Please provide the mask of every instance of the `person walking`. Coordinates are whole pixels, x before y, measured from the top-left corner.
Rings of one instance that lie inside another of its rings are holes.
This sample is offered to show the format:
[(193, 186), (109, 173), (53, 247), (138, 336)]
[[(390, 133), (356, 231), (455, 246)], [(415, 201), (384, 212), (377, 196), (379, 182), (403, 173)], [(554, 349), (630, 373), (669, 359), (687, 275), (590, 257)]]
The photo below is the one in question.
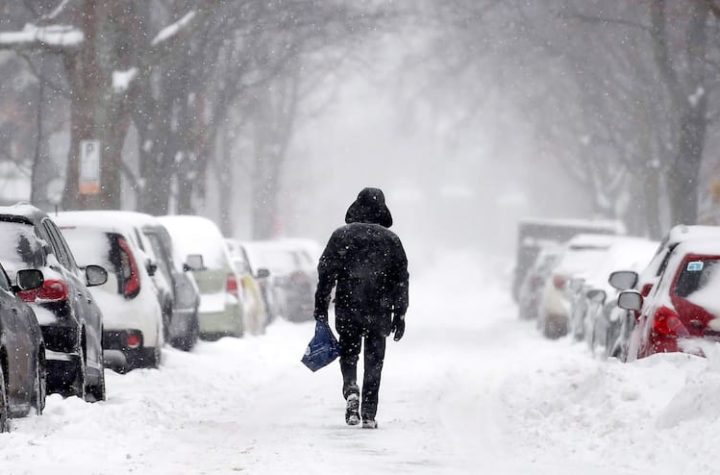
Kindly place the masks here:
[[(400, 341), (405, 332), (405, 316), (408, 306), (408, 283), (407, 258), (400, 239), (390, 230), (393, 220), (382, 191), (376, 188), (365, 188), (359, 194), (356, 201), (349, 207), (345, 219), (346, 224), (333, 233), (319, 261), (318, 270), (319, 281), (315, 298), (315, 320), (327, 322), (331, 291), (335, 286), (335, 321), (340, 347), (340, 364), (343, 380), (342, 392), (346, 402), (345, 420), (348, 425), (358, 425), (362, 416), (362, 428), (377, 428), (376, 417), (381, 376), (384, 361), (387, 336), (394, 334), (394, 341)], [(364, 374), (362, 388), (362, 406), (360, 415), (360, 389), (357, 383), (357, 364), (364, 341)]]

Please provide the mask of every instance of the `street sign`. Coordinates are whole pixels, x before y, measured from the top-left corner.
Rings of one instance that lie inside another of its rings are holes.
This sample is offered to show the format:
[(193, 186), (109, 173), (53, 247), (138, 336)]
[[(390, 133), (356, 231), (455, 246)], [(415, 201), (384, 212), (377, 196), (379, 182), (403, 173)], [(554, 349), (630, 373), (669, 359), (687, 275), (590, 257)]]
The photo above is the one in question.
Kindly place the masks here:
[(80, 144), (80, 165), (79, 188), (80, 194), (89, 195), (100, 194), (100, 162), (101, 158), (100, 141), (96, 140), (83, 140)]

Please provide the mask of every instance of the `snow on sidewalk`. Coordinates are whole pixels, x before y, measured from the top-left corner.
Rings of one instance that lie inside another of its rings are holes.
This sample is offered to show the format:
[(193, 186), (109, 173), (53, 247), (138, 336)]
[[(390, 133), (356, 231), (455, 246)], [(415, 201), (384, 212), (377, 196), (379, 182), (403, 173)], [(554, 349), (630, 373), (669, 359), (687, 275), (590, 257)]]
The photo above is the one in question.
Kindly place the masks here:
[(313, 375), (298, 362), (314, 326), (275, 322), (265, 336), (200, 344), (191, 354), (166, 349), (163, 369), (135, 371), (125, 376), (108, 373), (108, 402), (93, 404), (51, 396), (44, 416), (13, 421), (13, 433), (0, 435), (0, 463), (3, 473), (104, 474), (251, 473), (255, 474), (464, 473), (520, 474), (535, 473), (715, 473), (720, 461), (717, 450), (720, 435), (720, 371), (714, 358), (706, 360), (683, 355), (661, 355), (629, 365), (594, 360), (581, 345), (542, 340), (531, 323), (518, 321), (497, 262), (470, 254), (446, 255), (433, 270), (414, 277), (406, 338), (400, 343), (389, 341), (378, 418), (380, 429), (375, 432), (346, 426), (337, 363)]

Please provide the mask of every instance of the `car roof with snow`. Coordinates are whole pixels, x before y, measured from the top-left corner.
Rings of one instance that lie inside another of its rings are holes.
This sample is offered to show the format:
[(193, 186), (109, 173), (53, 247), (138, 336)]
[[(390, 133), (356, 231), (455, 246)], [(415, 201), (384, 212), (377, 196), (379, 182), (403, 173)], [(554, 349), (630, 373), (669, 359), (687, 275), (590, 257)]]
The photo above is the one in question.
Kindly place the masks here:
[(600, 234), (579, 234), (568, 241), (567, 246), (568, 248), (573, 250), (592, 249), (607, 249), (619, 240), (626, 239), (626, 237), (614, 235)]
[(32, 224), (36, 224), (49, 215), (47, 213), (32, 205), (27, 203), (19, 203), (11, 206), (0, 206), (0, 216), (7, 217), (15, 217), (24, 218), (23, 220)]
[(594, 287), (612, 291), (613, 289), (608, 282), (608, 277), (612, 272), (620, 270), (630, 270), (638, 272), (644, 269), (652, 259), (658, 247), (658, 243), (644, 238), (632, 237), (624, 237), (619, 239), (609, 247), (593, 270), (587, 274), (587, 283)]
[(674, 255), (683, 255), (692, 254), (714, 256), (720, 256), (720, 240), (712, 239), (698, 239), (696, 240), (692, 240), (679, 243), (675, 248), (673, 252)]
[(715, 237), (720, 239), (720, 226), (714, 226), (694, 225), (690, 226), (686, 225), (677, 225), (670, 230), (665, 240), (668, 244), (676, 243), (688, 240), (701, 239)]
[(132, 233), (143, 225), (145, 215), (152, 220), (151, 216), (138, 213), (119, 211), (68, 211), (59, 213), (54, 219), (59, 227), (75, 226), (100, 229), (104, 230), (117, 232), (121, 234)]

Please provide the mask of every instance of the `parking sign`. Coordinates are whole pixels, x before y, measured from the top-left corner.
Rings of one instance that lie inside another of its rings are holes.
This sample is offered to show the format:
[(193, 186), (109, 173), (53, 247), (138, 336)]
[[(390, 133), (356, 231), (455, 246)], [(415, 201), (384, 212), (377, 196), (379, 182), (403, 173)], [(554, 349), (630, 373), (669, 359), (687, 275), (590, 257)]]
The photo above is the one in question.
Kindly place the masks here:
[(98, 194), (100, 191), (100, 162), (101, 158), (100, 145), (100, 141), (96, 140), (85, 140), (80, 142), (80, 165), (79, 190), (81, 194), (89, 195)]

